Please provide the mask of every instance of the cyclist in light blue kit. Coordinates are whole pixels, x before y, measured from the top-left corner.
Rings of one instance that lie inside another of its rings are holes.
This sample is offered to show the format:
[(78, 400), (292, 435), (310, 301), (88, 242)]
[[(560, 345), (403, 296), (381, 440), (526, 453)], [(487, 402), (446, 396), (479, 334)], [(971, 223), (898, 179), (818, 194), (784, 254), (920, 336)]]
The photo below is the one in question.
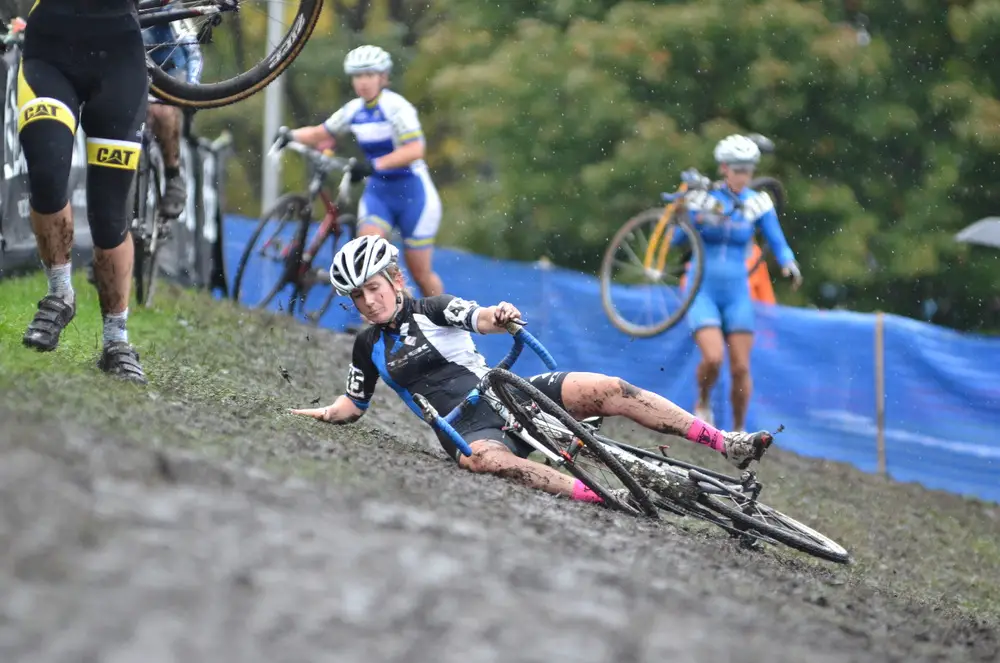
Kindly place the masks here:
[[(164, 103), (150, 94), (148, 117), (153, 132), (163, 156), (165, 181), (158, 212), (165, 218), (175, 219), (184, 211), (187, 191), (186, 184), (180, 173), (180, 142), (183, 119), (181, 109)], [(142, 31), (143, 41), (153, 62), (170, 76), (194, 84), (200, 82), (203, 66), (203, 60), (197, 37), (197, 30), (188, 18), (166, 24), (156, 25)]]
[(686, 317), (702, 356), (697, 368), (698, 398), (694, 412), (697, 417), (711, 423), (713, 419), (709, 396), (717, 380), (723, 359), (724, 343), (729, 346), (732, 386), (733, 430), (742, 431), (751, 394), (750, 356), (753, 343), (754, 315), (745, 262), (756, 228), (760, 227), (785, 276), (792, 278), (794, 289), (801, 285), (802, 277), (794, 255), (783, 234), (771, 199), (767, 193), (750, 189), (748, 185), (760, 157), (760, 149), (752, 139), (739, 135), (730, 135), (718, 143), (713, 153), (724, 180), (708, 190), (692, 193), (687, 200), (691, 217), (704, 242), (705, 253), (703, 282)]
[(350, 51), (344, 61), (344, 72), (351, 76), (354, 90), (358, 96), (331, 115), (323, 124), (291, 130), (282, 127), (277, 140), (288, 139), (315, 147), (326, 147), (334, 142), (333, 137), (351, 130), (366, 158), (352, 172), (355, 181), (368, 177), (358, 211), (358, 235), (378, 235), (388, 240), (394, 228), (400, 229), (404, 244), (404, 256), (407, 268), (425, 297), (443, 294), (442, 281), (432, 268), (434, 241), (442, 215), (441, 202), (424, 161), (425, 141), (416, 109), (402, 96), (386, 88), (393, 61), (388, 52), (376, 46), (366, 45)]

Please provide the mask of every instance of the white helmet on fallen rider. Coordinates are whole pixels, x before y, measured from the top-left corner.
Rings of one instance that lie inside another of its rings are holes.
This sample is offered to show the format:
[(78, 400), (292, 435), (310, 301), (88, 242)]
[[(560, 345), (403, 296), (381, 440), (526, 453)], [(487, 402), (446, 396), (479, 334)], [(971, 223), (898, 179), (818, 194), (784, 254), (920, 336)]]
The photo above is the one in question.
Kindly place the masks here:
[(397, 264), (398, 249), (382, 237), (375, 235), (363, 235), (348, 242), (336, 253), (330, 268), (330, 278), (333, 286), (340, 295), (349, 295), (354, 290), (361, 287), (366, 281), (379, 274), (384, 274), (387, 268)]
[(745, 136), (734, 134), (721, 140), (716, 146), (714, 152), (714, 159), (721, 164), (759, 164), (761, 154), (760, 149), (754, 141)]
[(392, 67), (392, 59), (389, 53), (380, 47), (372, 45), (364, 45), (351, 50), (346, 56), (344, 62), (344, 70), (346, 74), (351, 75), (366, 73), (388, 73)]

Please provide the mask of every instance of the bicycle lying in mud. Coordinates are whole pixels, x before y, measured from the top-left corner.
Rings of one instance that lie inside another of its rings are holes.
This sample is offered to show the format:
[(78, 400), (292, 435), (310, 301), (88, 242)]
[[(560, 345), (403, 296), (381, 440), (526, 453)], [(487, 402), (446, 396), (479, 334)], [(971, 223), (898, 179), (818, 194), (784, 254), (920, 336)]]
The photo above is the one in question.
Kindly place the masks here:
[(509, 371), (527, 344), (551, 371), (557, 364), (543, 345), (516, 322), (506, 327), (513, 337), (513, 347), (497, 366), (489, 370), (461, 403), (443, 417), (422, 395), (414, 394), (414, 402), (426, 422), (449, 437), (466, 457), (473, 453), (469, 445), (450, 424), (483, 399), (506, 421), (505, 432), (533, 448), (552, 466), (567, 471), (600, 496), (607, 507), (633, 515), (659, 518), (661, 512), (700, 519), (717, 525), (747, 546), (760, 542), (784, 545), (828, 561), (849, 563), (848, 551), (830, 538), (759, 501), (763, 486), (753, 470), (744, 470), (738, 478), (671, 458), (662, 446), (659, 453), (620, 442), (597, 433), (603, 420), (599, 417), (577, 420), (527, 381)]

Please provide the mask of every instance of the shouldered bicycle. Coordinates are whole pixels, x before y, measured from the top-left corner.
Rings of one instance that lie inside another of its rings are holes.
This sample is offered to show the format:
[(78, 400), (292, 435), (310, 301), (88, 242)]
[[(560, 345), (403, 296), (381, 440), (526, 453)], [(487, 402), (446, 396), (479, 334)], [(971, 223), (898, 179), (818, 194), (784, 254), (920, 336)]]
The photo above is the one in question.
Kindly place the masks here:
[[(693, 168), (681, 173), (681, 182), (675, 192), (660, 194), (666, 206), (647, 210), (628, 220), (614, 235), (603, 256), (600, 273), (600, 285), (602, 305), (608, 318), (617, 329), (633, 337), (646, 338), (664, 333), (681, 321), (694, 301), (704, 277), (704, 245), (699, 232), (689, 218), (687, 202), (691, 193), (707, 190), (715, 185), (711, 180)], [(783, 185), (774, 177), (760, 177), (751, 181), (750, 188), (766, 190), (771, 197), (780, 216), (785, 199)], [(769, 252), (762, 235), (754, 238), (762, 250), (758, 260), (748, 268), (748, 276), (761, 267)], [(683, 287), (680, 281), (686, 274), (687, 282)]]

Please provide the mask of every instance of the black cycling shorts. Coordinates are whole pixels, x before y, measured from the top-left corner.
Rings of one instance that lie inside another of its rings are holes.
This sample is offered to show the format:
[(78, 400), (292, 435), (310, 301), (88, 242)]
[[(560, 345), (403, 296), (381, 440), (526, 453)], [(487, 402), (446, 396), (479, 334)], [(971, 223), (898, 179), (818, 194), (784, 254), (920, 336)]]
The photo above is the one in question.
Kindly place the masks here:
[(29, 15), (17, 84), (19, 140), (27, 163), (31, 208), (40, 214), (53, 214), (68, 204), (68, 183), (77, 124), (87, 136), (87, 211), (94, 245), (107, 250), (119, 246), (127, 236), (127, 205), (131, 186), (138, 164), (147, 106), (148, 78), (145, 63), (145, 50), (138, 22), (128, 17), (127, 30), (112, 34), (88, 32), (86, 19), (69, 31), (40, 11), (39, 16)]
[[(503, 443), (513, 454), (525, 459), (534, 449), (529, 445), (503, 432), (504, 420), (486, 401), (480, 401), (477, 405), (469, 410), (452, 425), (468, 444), (478, 441), (489, 440)], [(526, 380), (559, 406), (563, 408), (562, 386), (568, 372), (551, 372), (532, 376)], [(447, 455), (457, 461), (462, 457), (461, 451), (447, 435), (437, 432), (438, 440)]]

